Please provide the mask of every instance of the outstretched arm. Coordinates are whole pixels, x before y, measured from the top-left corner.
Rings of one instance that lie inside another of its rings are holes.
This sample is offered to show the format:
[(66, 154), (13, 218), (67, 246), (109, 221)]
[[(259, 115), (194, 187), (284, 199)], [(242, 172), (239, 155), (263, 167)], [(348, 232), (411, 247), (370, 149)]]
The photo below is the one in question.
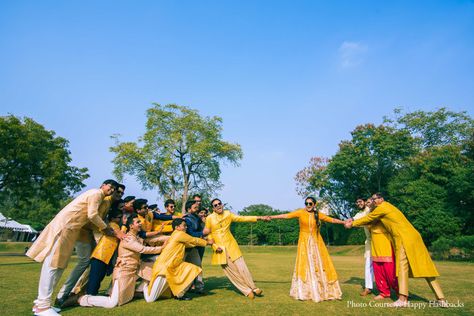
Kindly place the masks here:
[(275, 215), (269, 216), (271, 220), (272, 219), (286, 219), (290, 218), (288, 216), (288, 214), (278, 214), (280, 215)]

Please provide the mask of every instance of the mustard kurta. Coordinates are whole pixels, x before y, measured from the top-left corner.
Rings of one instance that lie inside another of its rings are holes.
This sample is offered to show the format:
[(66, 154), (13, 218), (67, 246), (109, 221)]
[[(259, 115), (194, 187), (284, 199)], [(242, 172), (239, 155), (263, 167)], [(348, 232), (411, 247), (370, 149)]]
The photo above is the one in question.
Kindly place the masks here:
[[(106, 264), (110, 264), (109, 263), (114, 253), (117, 248), (119, 243), (119, 239), (113, 236), (103, 235), (100, 240), (96, 247), (95, 247), (91, 257), (100, 260)], [(118, 223), (112, 222), (108, 225), (115, 230), (120, 230)]]
[(100, 189), (92, 189), (83, 193), (76, 198), (62, 209), (45, 228), (38, 238), (29, 249), (26, 255), (39, 262), (43, 261), (50, 251), (56, 240), (58, 240), (58, 245), (53, 256), (50, 266), (54, 268), (66, 269), (68, 261), (73, 251), (80, 229), (85, 225), (90, 222), (100, 230), (105, 229), (107, 226), (98, 213), (99, 206), (104, 198), (104, 192)]
[(158, 276), (162, 276), (166, 277), (167, 282), (173, 294), (176, 296), (182, 293), (193, 281), (199, 274), (202, 269), (194, 264), (184, 262), (185, 248), (188, 248), (198, 246), (205, 247), (208, 243), (203, 239), (193, 237), (181, 231), (175, 230), (171, 235), (166, 246), (154, 264), (149, 290), (151, 291), (152, 285), (154, 281)]
[[(161, 225), (164, 223), (165, 224), (162, 231), (160, 232), (163, 234), (170, 235), (173, 231), (172, 224), (172, 220), (165, 221), (159, 220), (154, 220), (153, 225), (153, 231), (157, 231), (161, 229)], [(166, 215), (170, 215), (182, 217), (182, 214), (178, 212), (173, 213), (175, 214), (169, 214), (167, 211)]]
[(406, 218), (401, 211), (391, 204), (384, 201), (365, 217), (355, 220), (352, 225), (357, 226), (366, 225), (378, 220), (382, 223), (392, 238), (394, 242), (397, 270), (397, 277), (399, 270), (399, 258), (401, 246), (403, 247), (409, 262), (410, 269), (409, 273), (410, 277), (434, 277), (439, 276), (438, 272), (432, 261), (424, 243), (419, 233)]
[(227, 210), (225, 210), (220, 214), (215, 212), (209, 215), (206, 220), (206, 228), (210, 229), (215, 245), (212, 246), (214, 250), (220, 247), (225, 250), (222, 254), (218, 254), (214, 251), (211, 261), (211, 264), (216, 265), (225, 264), (227, 261), (226, 253), (234, 261), (242, 256), (242, 254), (236, 240), (231, 233), (230, 228), (232, 222), (257, 222), (257, 216), (241, 216), (234, 214)]
[(392, 253), (392, 246), (391, 237), (383, 225), (379, 220), (370, 225), (369, 228), (371, 235), (371, 247), (372, 261), (377, 262), (393, 262)]
[[(287, 218), (299, 218), (299, 225), (300, 229), (298, 242), (297, 257), (295, 266), (297, 277), (305, 282), (310, 264), (308, 261), (308, 256), (307, 252), (310, 236), (315, 241), (319, 250), (324, 270), (326, 274), (328, 282), (337, 281), (337, 274), (324, 242), (320, 234), (319, 228), (317, 225), (315, 217), (313, 212), (309, 212), (304, 209), (300, 209), (287, 214)], [(318, 213), (319, 220), (332, 223), (332, 218), (320, 212)]]
[(146, 232), (151, 232), (153, 228), (154, 217), (152, 211), (148, 211), (145, 215), (145, 216), (138, 214), (138, 219), (139, 217), (141, 224), (142, 222), (142, 230)]

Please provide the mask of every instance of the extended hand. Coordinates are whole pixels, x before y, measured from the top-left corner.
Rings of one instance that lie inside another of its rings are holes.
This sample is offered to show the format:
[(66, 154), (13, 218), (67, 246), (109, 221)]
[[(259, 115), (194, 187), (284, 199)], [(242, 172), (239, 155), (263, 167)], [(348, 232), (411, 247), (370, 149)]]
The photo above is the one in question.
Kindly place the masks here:
[(209, 245), (213, 245), (214, 244), (214, 240), (212, 239), (207, 239), (207, 244)]
[(344, 227), (347, 229), (353, 228), (352, 227), (353, 220), (351, 219), (349, 219), (344, 222)]
[(216, 250), (216, 253), (222, 253), (223, 251), (224, 250), (220, 247), (219, 246)]

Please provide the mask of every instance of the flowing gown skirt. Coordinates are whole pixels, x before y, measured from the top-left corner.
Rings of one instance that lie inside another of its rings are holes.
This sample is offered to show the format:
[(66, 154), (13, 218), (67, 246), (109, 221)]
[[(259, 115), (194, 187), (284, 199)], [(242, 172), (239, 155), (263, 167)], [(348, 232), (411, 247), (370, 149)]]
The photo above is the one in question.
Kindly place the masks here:
[(325, 246), (323, 242), (318, 243), (315, 239), (313, 235), (308, 234), (303, 242), (300, 241), (298, 248), (298, 253), (290, 291), (290, 296), (299, 300), (312, 300), (315, 302), (330, 300), (341, 299), (342, 293), (337, 278), (333, 280), (328, 280), (328, 269), (332, 269), (335, 276), (335, 273), (333, 265)]

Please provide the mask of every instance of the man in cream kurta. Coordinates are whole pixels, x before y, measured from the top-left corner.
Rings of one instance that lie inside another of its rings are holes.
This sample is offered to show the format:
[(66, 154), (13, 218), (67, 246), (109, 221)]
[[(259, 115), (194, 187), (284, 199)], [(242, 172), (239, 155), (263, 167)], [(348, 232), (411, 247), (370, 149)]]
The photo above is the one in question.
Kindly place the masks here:
[(255, 222), (258, 220), (269, 220), (269, 217), (257, 216), (239, 216), (234, 214), (227, 210), (223, 210), (222, 202), (218, 198), (211, 201), (213, 209), (213, 213), (206, 218), (206, 227), (203, 234), (209, 234), (208, 238), (214, 240), (213, 248), (214, 252), (211, 260), (211, 264), (222, 266), (224, 272), (231, 282), (246, 296), (252, 299), (257, 295), (262, 295), (262, 290), (256, 287), (252, 277), (248, 269), (238, 245), (230, 230), (230, 226), (232, 222)]
[[(371, 235), (369, 229), (364, 225), (364, 232), (366, 237), (365, 244), (364, 258), (365, 260), (365, 288), (360, 294), (361, 296), (365, 296), (372, 293), (373, 287), (373, 282), (374, 278), (373, 267), (371, 257)], [(369, 205), (366, 204), (370, 201), (365, 202), (363, 199), (360, 198), (356, 200), (357, 207), (362, 210), (354, 216), (354, 219), (362, 218), (363, 217), (370, 213), (371, 209)]]
[(39, 283), (38, 293), (38, 297), (35, 301), (34, 311), (35, 315), (47, 316), (59, 314), (51, 307), (51, 298), (54, 288), (67, 265), (80, 231), (83, 226), (89, 223), (94, 224), (98, 229), (103, 231), (108, 234), (112, 234), (112, 231), (102, 219), (98, 212), (98, 208), (105, 196), (111, 195), (117, 187), (118, 183), (113, 180), (106, 180), (99, 189), (92, 189), (85, 192), (80, 195), (62, 209), (46, 227), (38, 238), (28, 251), (26, 255), (39, 262), (43, 262)]
[(113, 274), (113, 282), (111, 296), (103, 296), (85, 295), (79, 298), (78, 302), (81, 306), (88, 307), (98, 307), (111, 308), (125, 304), (129, 302), (134, 298), (136, 281), (138, 277), (137, 273), (140, 265), (140, 254), (158, 254), (162, 252), (162, 247), (150, 247), (144, 246), (143, 241), (138, 235), (142, 225), (136, 214), (132, 214), (127, 220), (127, 226), (129, 231), (126, 238), (121, 241), (119, 246), (117, 262)]

